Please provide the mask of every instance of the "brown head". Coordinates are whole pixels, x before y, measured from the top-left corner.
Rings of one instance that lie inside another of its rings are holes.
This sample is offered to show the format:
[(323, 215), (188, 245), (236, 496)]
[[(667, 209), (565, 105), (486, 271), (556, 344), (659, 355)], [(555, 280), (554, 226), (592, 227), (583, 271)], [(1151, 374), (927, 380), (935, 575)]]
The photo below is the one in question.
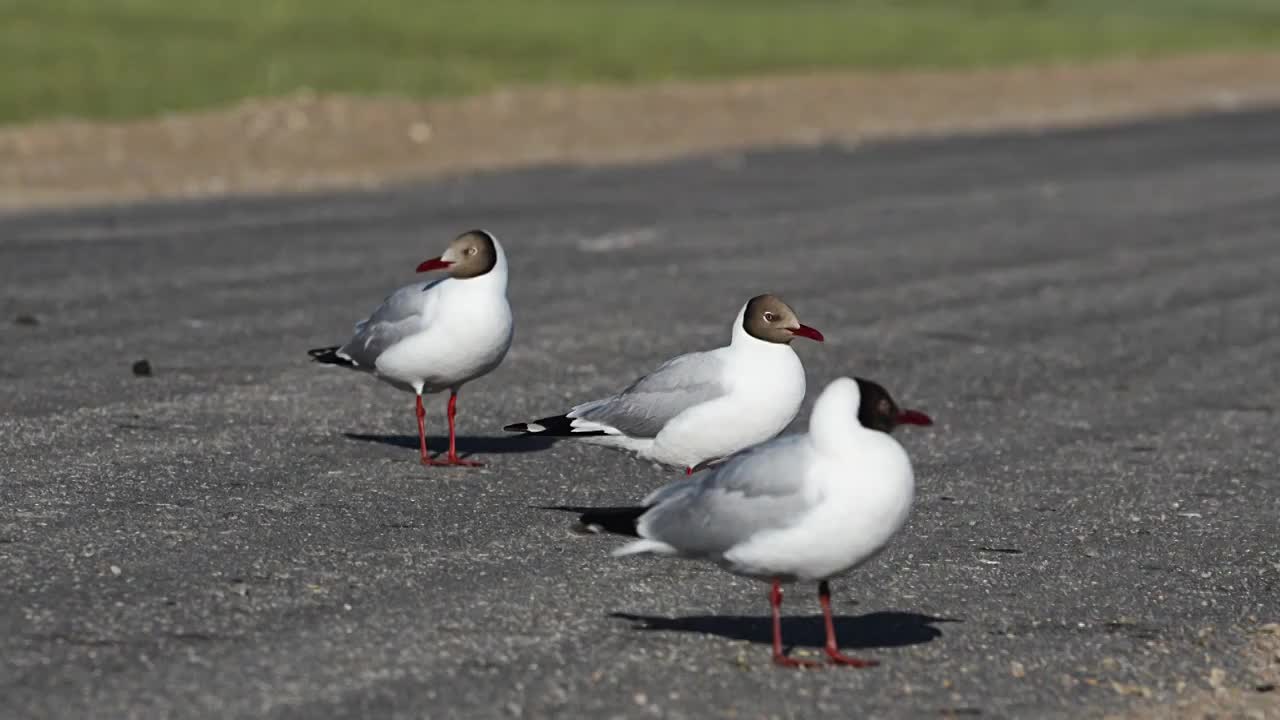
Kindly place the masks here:
[(494, 268), (498, 259), (498, 251), (495, 237), (487, 231), (477, 229), (469, 231), (458, 236), (441, 256), (422, 262), (417, 268), (418, 273), (445, 268), (451, 277), (461, 279), (472, 278), (486, 274)]
[(797, 336), (809, 338), (822, 343), (824, 338), (821, 333), (815, 329), (801, 324), (795, 312), (783, 300), (769, 294), (753, 297), (746, 306), (743, 318), (743, 328), (750, 336), (771, 343), (787, 344)]
[(860, 398), (858, 417), (860, 424), (869, 429), (890, 433), (899, 425), (906, 424), (925, 426), (932, 425), (932, 420), (927, 414), (914, 410), (901, 410), (886, 389), (877, 383), (863, 378), (855, 377), (859, 390)]

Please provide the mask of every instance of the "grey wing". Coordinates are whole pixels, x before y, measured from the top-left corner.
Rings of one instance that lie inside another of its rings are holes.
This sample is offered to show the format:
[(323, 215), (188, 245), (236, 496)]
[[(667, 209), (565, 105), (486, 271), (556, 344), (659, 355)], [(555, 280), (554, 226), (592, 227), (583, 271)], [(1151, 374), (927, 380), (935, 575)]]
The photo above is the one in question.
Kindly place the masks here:
[(357, 323), (352, 337), (337, 353), (348, 358), (361, 367), (372, 369), (377, 359), (385, 350), (406, 337), (423, 329), (424, 314), (428, 312), (431, 294), (427, 292), (440, 281), (428, 284), (416, 283), (400, 288), (385, 298), (383, 302), (368, 318)]
[(638, 379), (617, 395), (601, 400), (578, 405), (567, 414), (572, 418), (578, 418), (614, 428), (631, 437), (654, 438), (670, 420), (691, 407), (726, 395), (730, 390), (723, 380), (723, 361), (713, 353), (702, 352), (679, 356), (668, 361), (649, 374)]
[(793, 435), (776, 439), (736, 454), (701, 478), (678, 481), (652, 493), (644, 503), (654, 507), (640, 518), (641, 536), (669, 544), (682, 554), (695, 557), (717, 556), (762, 531), (787, 527), (800, 520), (813, 506), (813, 500), (804, 494), (804, 477), (812, 457), (808, 435)]

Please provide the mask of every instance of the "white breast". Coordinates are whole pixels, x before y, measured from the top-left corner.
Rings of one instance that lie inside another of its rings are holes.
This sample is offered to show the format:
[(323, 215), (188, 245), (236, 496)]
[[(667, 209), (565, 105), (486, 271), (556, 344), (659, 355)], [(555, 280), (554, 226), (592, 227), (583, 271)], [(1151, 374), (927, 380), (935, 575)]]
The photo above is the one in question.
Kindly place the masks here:
[(432, 312), (422, 317), (422, 329), (388, 349), (377, 360), (378, 375), (389, 380), (414, 386), (421, 384), (427, 393), (456, 387), (491, 371), (499, 365), (510, 347), (513, 334), (512, 314), (504, 293), (494, 293), (478, 279), (442, 283), (438, 288), (440, 292), (439, 302), (431, 303)]
[[(725, 566), (729, 571), (754, 577), (780, 577), (808, 581), (815, 581), (839, 576), (866, 562), (882, 551), (908, 518), (914, 492), (913, 472), (905, 451), (890, 436), (868, 431), (867, 442), (860, 442), (858, 450), (843, 458), (828, 458), (812, 466), (808, 479), (817, 495), (814, 509), (790, 528), (760, 533), (725, 554)], [(886, 442), (877, 442), (877, 434)]]
[(649, 458), (672, 465), (694, 466), (704, 461), (722, 458), (775, 437), (785, 429), (795, 417), (803, 401), (806, 389), (804, 369), (797, 355), (788, 345), (758, 342), (746, 347), (733, 346), (721, 349), (726, 360), (725, 377), (731, 391), (723, 397), (691, 408), (675, 418), (658, 434), (652, 446), (642, 453)]

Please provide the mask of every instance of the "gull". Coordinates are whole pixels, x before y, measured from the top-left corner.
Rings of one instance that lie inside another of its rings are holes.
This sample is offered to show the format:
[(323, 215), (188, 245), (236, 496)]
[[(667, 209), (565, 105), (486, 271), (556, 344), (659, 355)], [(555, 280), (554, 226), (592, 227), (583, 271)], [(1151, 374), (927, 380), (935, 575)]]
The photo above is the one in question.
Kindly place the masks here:
[(831, 381), (814, 404), (807, 433), (781, 437), (738, 453), (699, 477), (683, 479), (656, 490), (635, 507), (599, 509), (585, 513), (578, 520), (582, 526), (635, 538), (612, 552), (615, 557), (643, 554), (707, 561), (730, 573), (769, 582), (773, 623), (773, 661), (782, 666), (809, 667), (818, 663), (789, 657), (783, 653), (781, 626), (782, 584), (816, 581), (826, 629), (825, 653), (831, 664), (870, 668), (878, 662), (846, 656), (839, 651), (830, 604), (830, 581), (855, 569), (881, 552), (907, 519), (914, 496), (913, 468), (905, 451), (888, 433), (866, 427), (858, 420), (859, 384), (848, 377)]
[[(512, 342), (513, 320), (506, 295), (508, 272), (506, 256), (496, 236), (484, 230), (472, 230), (457, 236), (441, 256), (421, 262), (416, 271), (445, 270), (449, 276), (426, 284), (419, 282), (395, 290), (365, 319), (355, 325), (354, 335), (343, 345), (312, 349), (308, 353), (315, 361), (367, 372), (397, 388), (414, 392), (422, 464), (477, 466), (482, 463), (462, 459), (457, 455), (455, 422), (457, 397), (463, 385), (494, 370), (502, 362)], [(427, 450), (422, 394), (446, 390), (450, 392), (447, 410), (449, 445), (446, 461), (431, 460)]]
[(626, 449), (647, 460), (682, 468), (690, 475), (697, 465), (718, 459), (779, 435), (797, 415), (805, 394), (805, 373), (801, 361), (789, 344), (796, 336), (823, 342), (822, 333), (800, 322), (794, 310), (775, 295), (763, 294), (750, 299), (740, 310), (732, 326), (729, 346), (677, 356), (610, 397), (579, 403), (563, 414), (505, 426), (504, 430), (533, 435), (580, 438), (586, 442)]

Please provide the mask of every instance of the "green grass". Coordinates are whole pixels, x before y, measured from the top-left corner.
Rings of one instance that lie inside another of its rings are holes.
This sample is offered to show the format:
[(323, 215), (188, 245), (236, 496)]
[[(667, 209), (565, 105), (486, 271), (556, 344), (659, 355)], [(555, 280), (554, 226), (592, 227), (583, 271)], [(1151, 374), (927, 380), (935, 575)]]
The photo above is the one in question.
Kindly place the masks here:
[(471, 93), (509, 85), (595, 81), (631, 82), (680, 77), (716, 77), (772, 71), (843, 67), (886, 68), (996, 65), (1223, 49), (1280, 48), (1280, 0), (0, 0), (0, 123), (63, 116), (117, 118), (220, 105), (246, 96), (281, 94), (306, 86), (321, 91), (431, 96)]

